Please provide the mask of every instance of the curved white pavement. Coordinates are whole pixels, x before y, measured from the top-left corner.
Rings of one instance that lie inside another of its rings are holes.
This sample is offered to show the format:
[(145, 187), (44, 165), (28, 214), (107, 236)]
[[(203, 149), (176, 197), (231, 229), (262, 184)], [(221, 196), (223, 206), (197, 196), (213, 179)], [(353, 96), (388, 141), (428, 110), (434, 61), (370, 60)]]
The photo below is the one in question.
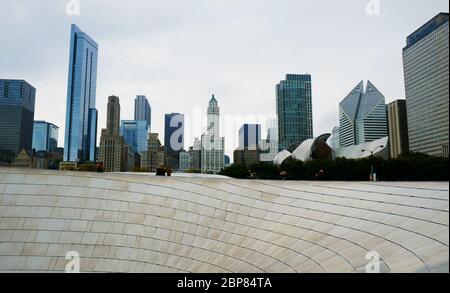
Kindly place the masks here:
[(105, 174), (0, 168), (0, 272), (60, 272), (66, 270), (66, 252), (77, 251), (81, 256), (81, 272), (318, 272), (365, 272), (367, 252), (375, 251), (381, 256), (381, 272), (449, 272), (449, 184), (445, 182), (409, 183), (388, 182), (382, 183), (354, 182), (298, 182), (239, 180), (223, 178), (158, 177), (139, 174)]

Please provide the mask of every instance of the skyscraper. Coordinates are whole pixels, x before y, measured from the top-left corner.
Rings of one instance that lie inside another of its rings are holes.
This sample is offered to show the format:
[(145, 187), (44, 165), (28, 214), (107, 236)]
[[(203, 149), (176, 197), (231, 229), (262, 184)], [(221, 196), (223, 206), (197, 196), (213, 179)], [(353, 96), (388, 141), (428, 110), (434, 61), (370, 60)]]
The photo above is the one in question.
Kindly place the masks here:
[(207, 132), (203, 134), (201, 140), (202, 144), (201, 161), (202, 161), (201, 166), (203, 173), (219, 173), (224, 167), (224, 155), (225, 139), (222, 137), (220, 137), (220, 109), (218, 105), (218, 102), (213, 95), (209, 102), (207, 124)]
[(407, 120), (406, 100), (396, 100), (388, 105), (388, 119), (389, 131), (390, 153), (391, 158), (398, 158), (401, 154), (409, 151), (408, 127)]
[(430, 155), (448, 157), (449, 151), (449, 56), (449, 13), (440, 13), (412, 34), (407, 39), (407, 45), (403, 50), (403, 57), (405, 81), (406, 100), (409, 134), (409, 145), (410, 151), (415, 152), (425, 153)]
[(165, 114), (165, 133), (164, 144), (167, 148), (168, 152), (175, 153), (179, 152), (184, 149), (184, 120), (185, 118), (183, 114), (177, 113)]
[(0, 79), (0, 152), (4, 152), (8, 153), (12, 156), (16, 156), (22, 149), (31, 150), (32, 146), (33, 125), (34, 119), (35, 101), (36, 89), (24, 80), (12, 80)]
[(64, 160), (74, 162), (95, 161), (95, 152), (97, 137), (97, 119), (98, 113), (96, 109), (96, 93), (97, 67), (98, 47), (97, 43), (73, 24), (71, 28), (71, 37), (67, 97), (65, 139)]
[(139, 154), (147, 150), (148, 129), (148, 125), (146, 121), (124, 120), (121, 121), (120, 134), (124, 139), (126, 144), (131, 146), (136, 149)]
[(125, 145), (123, 137), (120, 136), (120, 131), (119, 127), (120, 123), (120, 107), (119, 98), (115, 96), (110, 96), (108, 100), (107, 113), (107, 128), (102, 130), (100, 145), (99, 161), (103, 162), (105, 172), (118, 172), (125, 171), (124, 149)]
[(33, 134), (33, 139), (32, 148), (36, 151), (42, 151), (56, 153), (58, 146), (58, 141), (59, 127), (51, 123), (44, 121), (34, 121)]
[(239, 133), (239, 149), (246, 150), (257, 150), (261, 137), (261, 125), (259, 124), (245, 124), (240, 128)]
[(369, 142), (388, 136), (387, 115), (387, 111), (385, 102), (385, 98), (369, 80), (365, 92), (364, 89), (364, 83), (362, 80), (339, 105), (340, 115), (339, 137), (340, 147), (345, 147), (353, 145), (358, 145)]
[(134, 120), (137, 121), (146, 121), (147, 123), (148, 130), (150, 133), (151, 129), (151, 107), (146, 97), (142, 95), (138, 95), (135, 100), (135, 107)]
[(311, 83), (311, 75), (305, 75), (287, 74), (285, 80), (281, 81), (276, 87), (278, 124), (279, 138), (279, 149), (283, 150), (291, 147), (300, 145), (305, 140), (313, 138), (312, 96)]
[(180, 166), (179, 162), (180, 160), (179, 156), (180, 152), (184, 149), (184, 115), (177, 113), (165, 114), (165, 133), (164, 144), (167, 150), (168, 167), (173, 169), (178, 170)]

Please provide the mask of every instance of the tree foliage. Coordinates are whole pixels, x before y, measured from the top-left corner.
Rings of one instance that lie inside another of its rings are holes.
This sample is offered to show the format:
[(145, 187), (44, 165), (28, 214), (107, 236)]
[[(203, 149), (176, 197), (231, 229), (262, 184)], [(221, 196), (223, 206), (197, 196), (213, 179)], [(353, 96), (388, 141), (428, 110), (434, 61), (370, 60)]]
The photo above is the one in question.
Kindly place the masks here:
[(284, 173), (287, 180), (323, 180), (346, 181), (365, 181), (369, 180), (372, 164), (379, 180), (386, 181), (448, 181), (449, 177), (448, 158), (441, 158), (415, 153), (409, 153), (403, 155), (396, 159), (384, 160), (380, 158), (370, 158), (355, 160), (340, 158), (333, 161), (329, 160), (318, 160), (303, 162), (290, 158), (284, 161), (282, 165), (278, 166), (273, 164), (260, 162), (249, 166), (243, 165), (232, 165), (224, 169), (221, 174), (230, 177), (244, 179), (248, 178), (277, 180), (282, 178), (281, 173)]

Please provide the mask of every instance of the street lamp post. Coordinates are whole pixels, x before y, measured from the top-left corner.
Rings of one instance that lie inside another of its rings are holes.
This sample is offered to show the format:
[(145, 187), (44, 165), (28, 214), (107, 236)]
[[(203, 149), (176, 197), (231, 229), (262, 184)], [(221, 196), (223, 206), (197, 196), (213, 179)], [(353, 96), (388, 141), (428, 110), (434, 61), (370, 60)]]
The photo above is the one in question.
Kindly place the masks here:
[(372, 149), (374, 150), (364, 149), (362, 150), (363, 154), (365, 152), (370, 152), (371, 156), (370, 155), (371, 167), (371, 171), (370, 175), (371, 181), (375, 181), (374, 174), (375, 176), (374, 163), (374, 154), (378, 149), (382, 149), (386, 146), (382, 145)]

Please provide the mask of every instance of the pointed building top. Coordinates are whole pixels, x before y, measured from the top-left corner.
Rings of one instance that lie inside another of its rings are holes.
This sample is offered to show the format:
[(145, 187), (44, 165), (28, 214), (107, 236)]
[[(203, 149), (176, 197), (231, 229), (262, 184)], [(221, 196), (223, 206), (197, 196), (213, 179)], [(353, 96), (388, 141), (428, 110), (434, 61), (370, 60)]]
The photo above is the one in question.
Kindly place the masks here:
[(212, 97), (209, 102), (209, 106), (212, 107), (216, 107), (218, 106), (218, 102), (217, 99), (216, 99), (214, 94), (213, 93)]

